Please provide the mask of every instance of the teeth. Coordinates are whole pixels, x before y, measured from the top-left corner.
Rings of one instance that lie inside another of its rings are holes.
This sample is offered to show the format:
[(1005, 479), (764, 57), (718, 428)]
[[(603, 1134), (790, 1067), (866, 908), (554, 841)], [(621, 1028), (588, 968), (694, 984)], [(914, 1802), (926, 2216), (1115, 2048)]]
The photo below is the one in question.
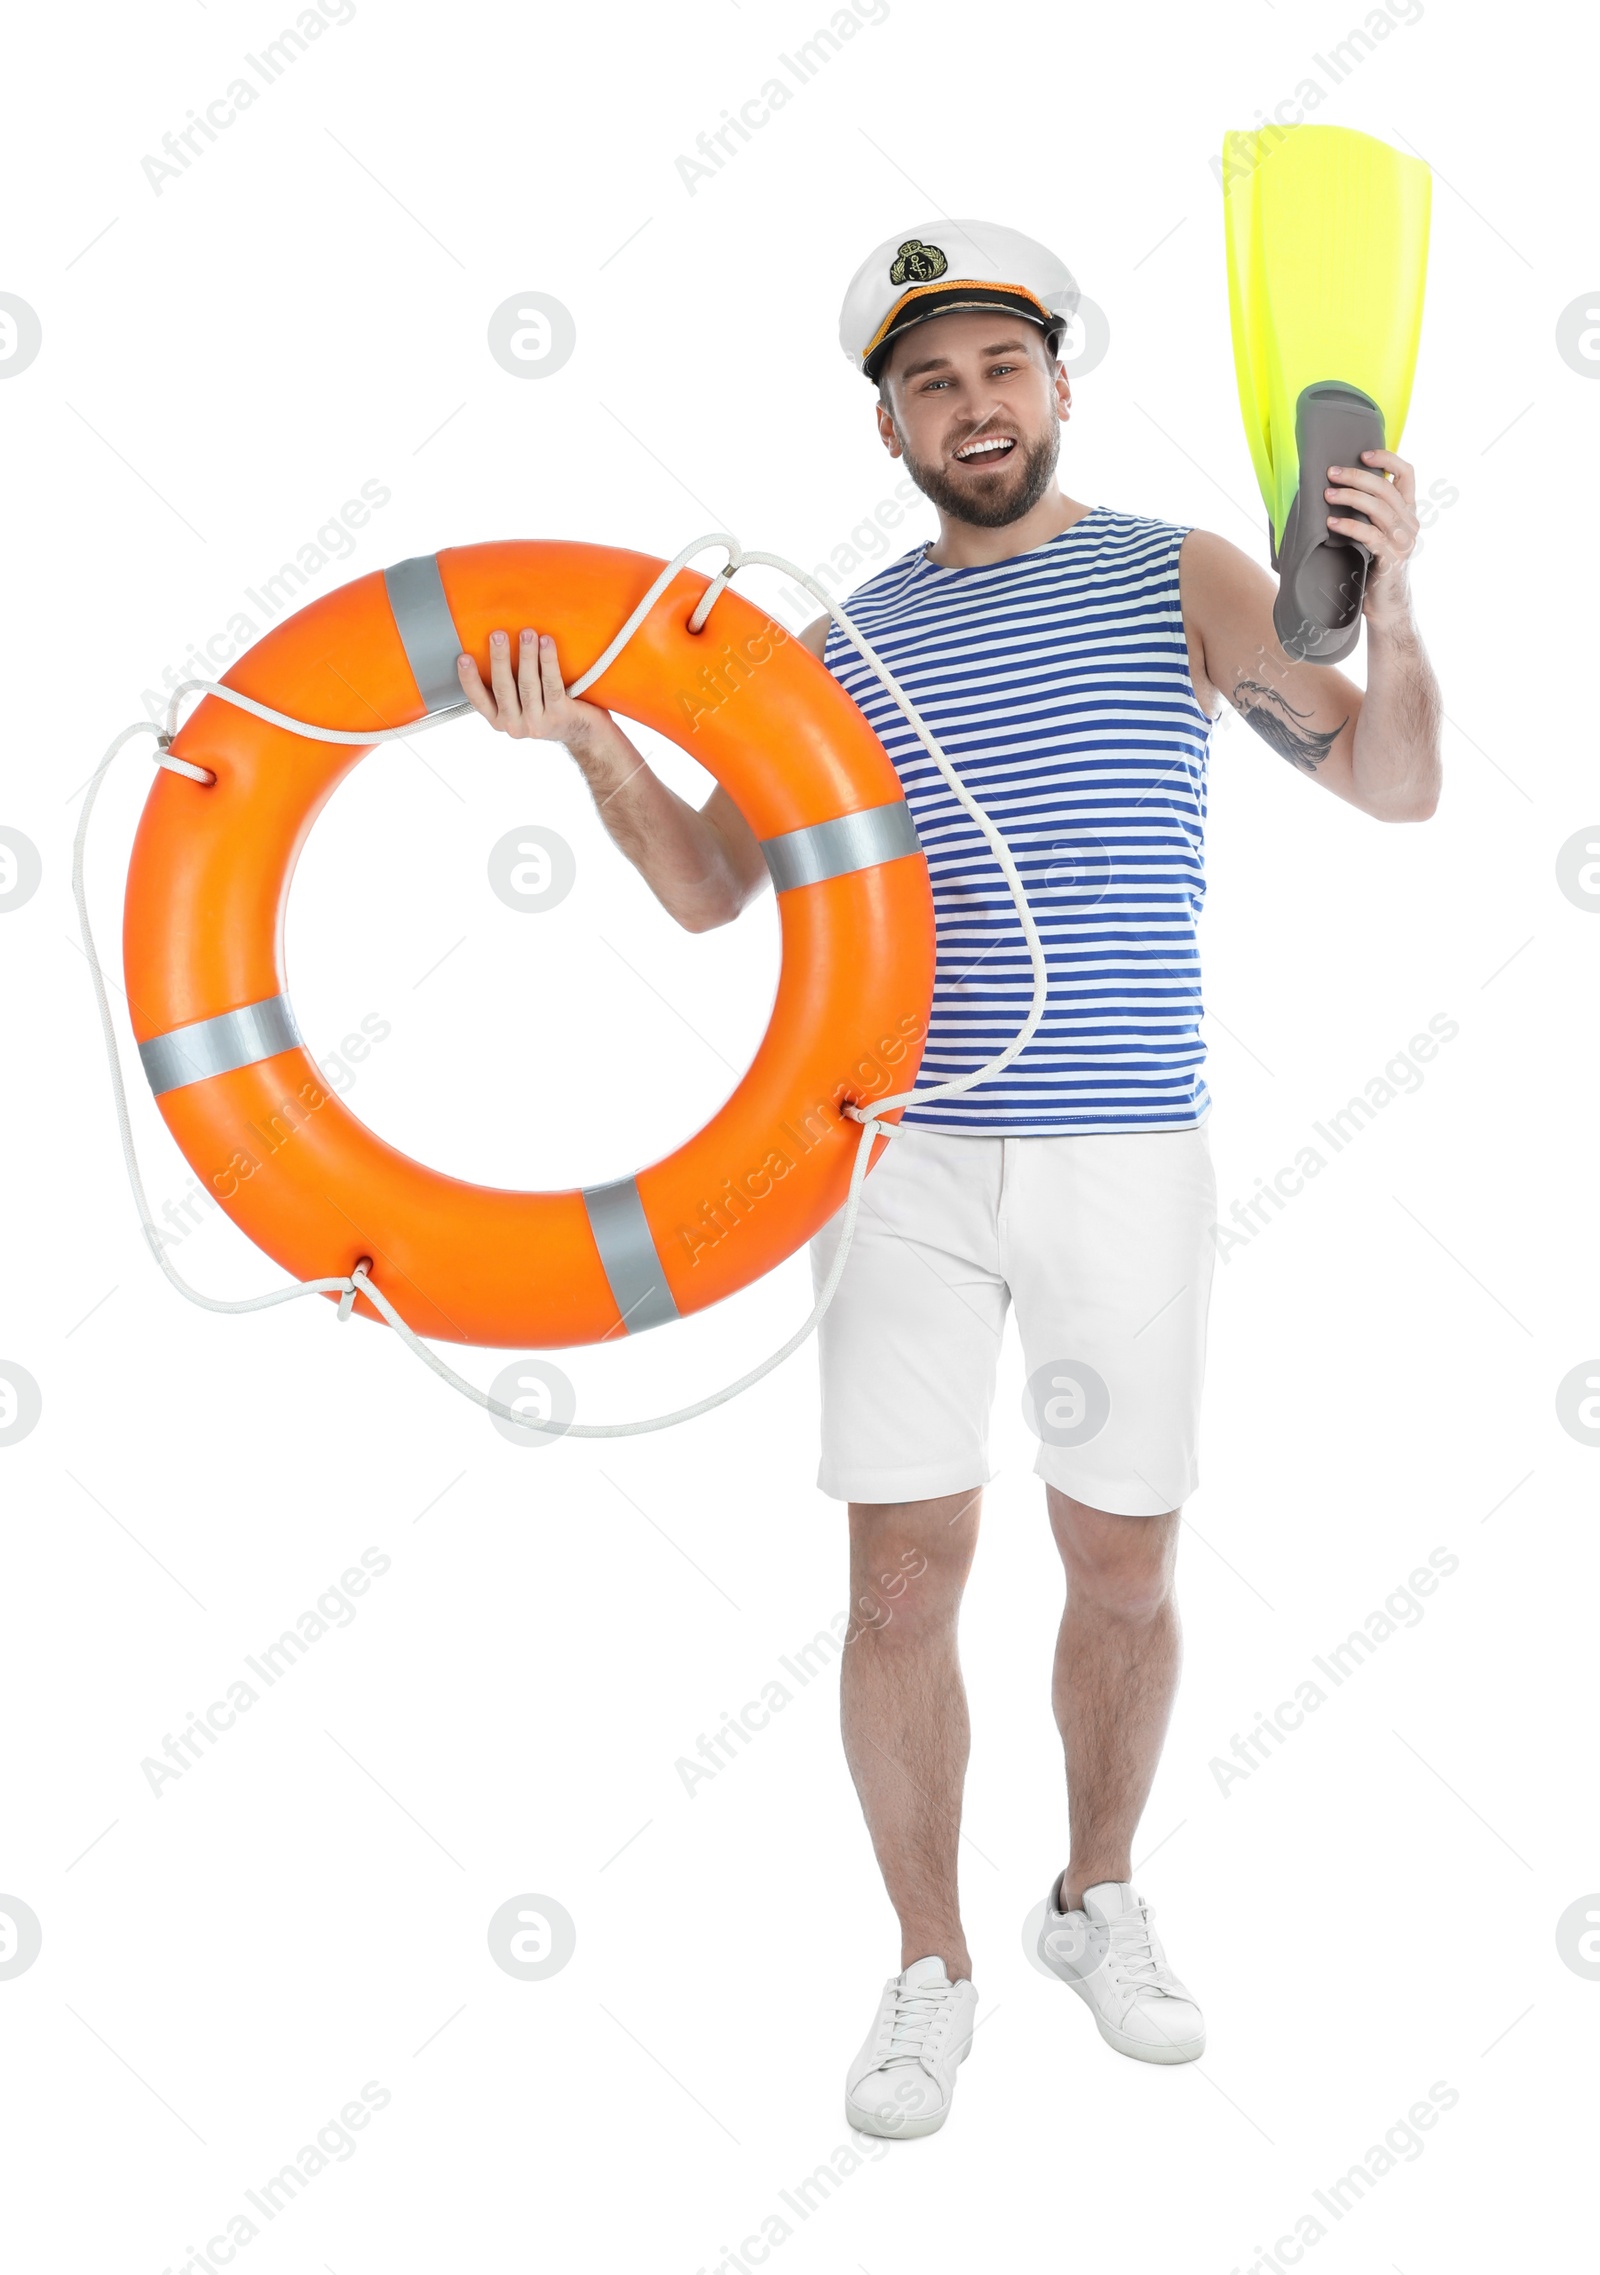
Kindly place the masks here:
[(964, 447), (957, 454), (959, 459), (970, 460), (982, 455), (990, 454), (1010, 447), (1012, 438), (995, 437)]

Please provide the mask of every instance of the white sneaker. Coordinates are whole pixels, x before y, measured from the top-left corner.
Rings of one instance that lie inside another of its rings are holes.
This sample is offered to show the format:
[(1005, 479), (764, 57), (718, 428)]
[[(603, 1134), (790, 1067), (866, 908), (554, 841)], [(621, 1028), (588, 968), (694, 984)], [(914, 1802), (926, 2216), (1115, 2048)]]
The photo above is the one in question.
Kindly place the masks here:
[(889, 2138), (915, 2138), (933, 2133), (945, 2122), (953, 2095), (956, 2068), (970, 2050), (976, 2002), (974, 1985), (966, 1978), (951, 1984), (940, 1956), (918, 1959), (885, 1985), (875, 2023), (847, 2075), (846, 2120), (859, 2131)]
[(1092, 2008), (1101, 2037), (1119, 2052), (1150, 2063), (1177, 2064), (1197, 2058), (1205, 2049), (1204, 2017), (1186, 1988), (1173, 1973), (1151, 1924), (1154, 1914), (1131, 1883), (1100, 1883), (1084, 1891), (1082, 1910), (1058, 1911), (1059, 1874), (1048, 1896), (1038, 1944), (1039, 1959)]

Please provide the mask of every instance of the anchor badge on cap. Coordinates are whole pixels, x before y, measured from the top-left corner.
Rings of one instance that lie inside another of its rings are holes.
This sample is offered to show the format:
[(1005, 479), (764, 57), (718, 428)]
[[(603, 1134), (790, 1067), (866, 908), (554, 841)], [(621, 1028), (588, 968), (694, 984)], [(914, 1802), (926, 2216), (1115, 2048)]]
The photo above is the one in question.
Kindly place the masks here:
[(913, 238), (902, 244), (890, 269), (890, 281), (897, 286), (909, 283), (921, 284), (935, 281), (947, 271), (948, 263), (942, 250)]

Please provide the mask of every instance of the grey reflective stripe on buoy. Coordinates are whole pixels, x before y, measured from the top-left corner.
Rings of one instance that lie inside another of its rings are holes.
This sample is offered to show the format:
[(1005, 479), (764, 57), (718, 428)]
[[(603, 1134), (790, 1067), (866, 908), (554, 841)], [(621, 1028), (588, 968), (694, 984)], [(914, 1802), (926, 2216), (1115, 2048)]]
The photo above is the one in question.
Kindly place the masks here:
[(465, 647), (457, 631), (444, 591), (436, 555), (413, 557), (384, 569), (384, 577), (390, 605), (417, 687), (429, 714), (464, 701), (455, 663)]
[(174, 1029), (138, 1045), (141, 1059), (155, 1096), (259, 1062), (304, 1044), (288, 996), (281, 994), (232, 1011)]
[(680, 1316), (668, 1287), (635, 1179), (629, 1177), (583, 1190), (583, 1197), (606, 1276), (627, 1332), (634, 1333)]
[(777, 893), (819, 882), (922, 850), (906, 800), (901, 800), (789, 832), (760, 842)]

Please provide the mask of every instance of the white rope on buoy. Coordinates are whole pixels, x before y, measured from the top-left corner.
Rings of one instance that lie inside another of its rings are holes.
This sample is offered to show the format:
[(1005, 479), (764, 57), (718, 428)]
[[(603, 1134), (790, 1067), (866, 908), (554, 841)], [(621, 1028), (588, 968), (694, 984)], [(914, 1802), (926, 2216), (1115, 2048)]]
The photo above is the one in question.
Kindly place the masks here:
[(834, 1297), (848, 1256), (873, 1139), (897, 1135), (898, 1126), (879, 1119), (887, 1111), (960, 1093), (1002, 1070), (1025, 1048), (1044, 1016), (1048, 998), (1048, 962), (1020, 874), (999, 830), (959, 777), (910, 698), (841, 605), (799, 566), (777, 554), (745, 551), (728, 532), (712, 532), (693, 541), (667, 563), (605, 650), (565, 691), (575, 696), (597, 681), (631, 639), (682, 568), (710, 547), (722, 548), (727, 557), (688, 619), (690, 631), (700, 632), (714, 604), (741, 567), (764, 566), (789, 576), (814, 596), (878, 676), (965, 811), (975, 820), (997, 860), (1017, 909), (1033, 967), (1034, 989), (1028, 1013), (1013, 1040), (986, 1064), (936, 1085), (904, 1091), (866, 1108), (846, 1104), (842, 1112), (862, 1125), (833, 1263), (810, 1315), (782, 1346), (733, 1382), (687, 1406), (657, 1416), (614, 1423), (541, 1422), (500, 1402), (455, 1371), (411, 1328), (370, 1276), (371, 1259), (361, 1259), (349, 1275), (293, 1282), (254, 1298), (215, 1298), (191, 1286), (173, 1267), (152, 1217), (138, 1164), (106, 980), (95, 949), (84, 886), (85, 851), (91, 815), (106, 774), (119, 751), (138, 733), (157, 736), (156, 763), (206, 788), (216, 780), (210, 772), (170, 753), (180, 701), (192, 692), (215, 697), (275, 726), (314, 740), (364, 747), (413, 735), (461, 716), (472, 707), (463, 702), (400, 728), (353, 731), (323, 727), (288, 716), (216, 681), (185, 679), (172, 692), (164, 731), (148, 720), (134, 723), (113, 739), (88, 784), (73, 847), (72, 886), (106, 1048), (125, 1165), (148, 1245), (169, 1280), (186, 1299), (213, 1312), (242, 1315), (309, 1295), (339, 1293), (338, 1320), (346, 1320), (358, 1294), (368, 1299), (421, 1361), (458, 1392), (504, 1422), (549, 1435), (602, 1438), (651, 1432), (680, 1424), (732, 1399), (790, 1356), (813, 1332)]

